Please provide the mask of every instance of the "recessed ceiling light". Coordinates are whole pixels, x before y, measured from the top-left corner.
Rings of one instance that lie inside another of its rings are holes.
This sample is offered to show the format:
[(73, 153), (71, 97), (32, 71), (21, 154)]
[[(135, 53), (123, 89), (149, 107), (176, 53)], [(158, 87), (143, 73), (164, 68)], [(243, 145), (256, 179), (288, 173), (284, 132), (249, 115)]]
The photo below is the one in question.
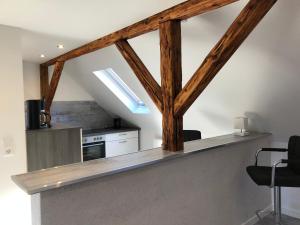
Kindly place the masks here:
[(45, 55), (43, 54), (40, 55), (41, 58), (45, 58)]
[(62, 44), (58, 44), (57, 47), (59, 49), (64, 49), (64, 45)]

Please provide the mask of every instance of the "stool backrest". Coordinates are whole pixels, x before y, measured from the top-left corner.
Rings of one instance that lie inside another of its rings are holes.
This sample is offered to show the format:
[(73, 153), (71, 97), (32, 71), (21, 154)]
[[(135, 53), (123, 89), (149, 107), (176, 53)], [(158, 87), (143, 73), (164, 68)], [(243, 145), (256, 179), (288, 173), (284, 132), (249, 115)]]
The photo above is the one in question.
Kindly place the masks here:
[[(299, 160), (300, 162), (300, 136), (291, 136), (289, 140), (288, 149), (288, 159), (293, 160)], [(295, 172), (295, 173), (300, 174), (300, 163), (298, 164), (290, 164), (287, 166)]]
[(201, 132), (197, 130), (184, 130), (183, 132), (184, 138), (184, 142), (196, 140), (201, 139)]

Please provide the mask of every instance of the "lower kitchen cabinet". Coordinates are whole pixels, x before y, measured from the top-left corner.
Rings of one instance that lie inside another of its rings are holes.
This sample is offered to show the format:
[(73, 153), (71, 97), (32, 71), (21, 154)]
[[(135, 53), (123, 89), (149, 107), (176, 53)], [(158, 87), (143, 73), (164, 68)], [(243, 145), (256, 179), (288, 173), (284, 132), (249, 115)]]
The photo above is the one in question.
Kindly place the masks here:
[(27, 156), (27, 164), (28, 172), (43, 169), (74, 163), (81, 162), (82, 158), (81, 141), (81, 128), (58, 129), (52, 128), (50, 129), (45, 129), (29, 131), (26, 132)]
[(133, 139), (128, 139), (116, 141), (110, 141), (106, 142), (106, 157), (112, 157), (126, 154), (133, 153), (138, 151), (138, 138), (131, 138)]
[(106, 157), (112, 157), (131, 153), (138, 152), (139, 148), (139, 138), (138, 131), (132, 131), (128, 132), (124, 132), (106, 135), (105, 150), (106, 148)]

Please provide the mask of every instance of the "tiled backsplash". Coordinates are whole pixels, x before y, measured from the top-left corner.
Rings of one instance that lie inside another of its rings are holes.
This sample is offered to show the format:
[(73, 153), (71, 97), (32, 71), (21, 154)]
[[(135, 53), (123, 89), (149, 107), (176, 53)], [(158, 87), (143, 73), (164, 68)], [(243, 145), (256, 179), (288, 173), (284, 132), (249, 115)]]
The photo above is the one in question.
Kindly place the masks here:
[(67, 124), (73, 126), (80, 126), (84, 129), (89, 129), (113, 127), (113, 117), (108, 113), (94, 101), (57, 101), (53, 102), (51, 107), (52, 123), (53, 125), (58, 124)]

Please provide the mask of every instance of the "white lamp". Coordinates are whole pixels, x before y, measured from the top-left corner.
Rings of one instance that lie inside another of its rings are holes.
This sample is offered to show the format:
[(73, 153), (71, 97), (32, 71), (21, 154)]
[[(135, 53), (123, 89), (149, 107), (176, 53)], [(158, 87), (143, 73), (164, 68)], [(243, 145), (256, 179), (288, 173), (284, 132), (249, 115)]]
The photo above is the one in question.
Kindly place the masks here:
[(234, 127), (235, 129), (239, 129), (239, 131), (234, 133), (235, 135), (240, 136), (245, 136), (249, 135), (249, 132), (247, 132), (248, 126), (248, 118), (244, 117), (238, 117), (234, 119)]

